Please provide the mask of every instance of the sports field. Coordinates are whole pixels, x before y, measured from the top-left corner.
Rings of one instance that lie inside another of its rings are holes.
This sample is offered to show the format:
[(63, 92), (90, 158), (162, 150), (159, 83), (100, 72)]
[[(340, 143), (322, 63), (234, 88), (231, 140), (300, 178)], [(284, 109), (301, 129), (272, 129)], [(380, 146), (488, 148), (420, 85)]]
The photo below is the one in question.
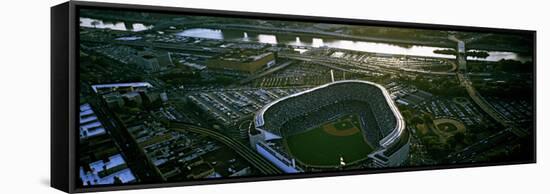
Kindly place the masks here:
[(373, 149), (370, 145), (366, 143), (360, 128), (359, 119), (357, 115), (346, 115), (335, 120), (324, 124), (318, 127), (308, 130), (305, 132), (286, 137), (286, 145), (288, 150), (297, 160), (310, 166), (322, 167), (339, 166), (341, 156), (344, 160), (348, 164), (358, 160), (364, 159)]

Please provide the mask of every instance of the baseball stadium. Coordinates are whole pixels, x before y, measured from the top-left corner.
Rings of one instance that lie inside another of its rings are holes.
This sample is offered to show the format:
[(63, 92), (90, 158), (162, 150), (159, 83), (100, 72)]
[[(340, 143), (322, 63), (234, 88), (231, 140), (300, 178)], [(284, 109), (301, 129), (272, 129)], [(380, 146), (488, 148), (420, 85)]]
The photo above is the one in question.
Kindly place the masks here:
[(409, 149), (409, 135), (405, 128), (405, 122), (386, 89), (378, 84), (366, 81), (356, 80), (345, 80), (333, 82), (278, 99), (262, 107), (255, 115), (253, 124), (250, 128), (249, 133), (251, 146), (261, 155), (283, 171), (289, 173), (347, 169), (392, 167), (399, 166), (405, 162), (408, 157)]

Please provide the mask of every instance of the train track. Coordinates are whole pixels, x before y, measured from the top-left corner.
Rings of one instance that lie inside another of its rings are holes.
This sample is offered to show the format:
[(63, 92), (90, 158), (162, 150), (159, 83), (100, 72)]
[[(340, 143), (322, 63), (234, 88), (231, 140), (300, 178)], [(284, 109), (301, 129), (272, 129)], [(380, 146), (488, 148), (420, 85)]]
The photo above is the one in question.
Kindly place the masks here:
[(226, 145), (250, 163), (261, 172), (264, 174), (269, 175), (281, 174), (283, 172), (271, 163), (258, 154), (248, 147), (244, 145), (238, 141), (228, 137), (218, 132), (213, 130), (175, 121), (170, 122), (170, 128), (173, 130), (182, 132), (186, 131), (203, 134), (208, 136)]

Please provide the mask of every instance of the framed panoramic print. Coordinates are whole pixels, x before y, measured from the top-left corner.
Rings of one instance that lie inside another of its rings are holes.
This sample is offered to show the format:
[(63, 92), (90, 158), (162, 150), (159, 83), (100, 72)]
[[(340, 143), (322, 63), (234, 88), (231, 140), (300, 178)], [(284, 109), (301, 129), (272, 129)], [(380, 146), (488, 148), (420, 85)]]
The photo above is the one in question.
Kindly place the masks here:
[(242, 12), (71, 1), (52, 7), (51, 24), (51, 109), (52, 187), (68, 192), (82, 192), (297, 178), (528, 163), (535, 163), (535, 61), (535, 31), (379, 21)]

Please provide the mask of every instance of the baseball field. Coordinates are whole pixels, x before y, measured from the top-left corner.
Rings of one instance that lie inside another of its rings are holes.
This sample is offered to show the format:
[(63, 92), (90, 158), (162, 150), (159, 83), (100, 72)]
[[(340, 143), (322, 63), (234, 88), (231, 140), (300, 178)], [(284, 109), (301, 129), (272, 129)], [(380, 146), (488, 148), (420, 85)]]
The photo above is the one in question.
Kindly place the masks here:
[(342, 157), (345, 163), (352, 163), (359, 160), (365, 159), (373, 149), (366, 141), (363, 135), (358, 115), (346, 115), (323, 124), (319, 126), (301, 133), (286, 137), (286, 146), (289, 152), (301, 163), (313, 167), (338, 167), (340, 164), (340, 158)]

